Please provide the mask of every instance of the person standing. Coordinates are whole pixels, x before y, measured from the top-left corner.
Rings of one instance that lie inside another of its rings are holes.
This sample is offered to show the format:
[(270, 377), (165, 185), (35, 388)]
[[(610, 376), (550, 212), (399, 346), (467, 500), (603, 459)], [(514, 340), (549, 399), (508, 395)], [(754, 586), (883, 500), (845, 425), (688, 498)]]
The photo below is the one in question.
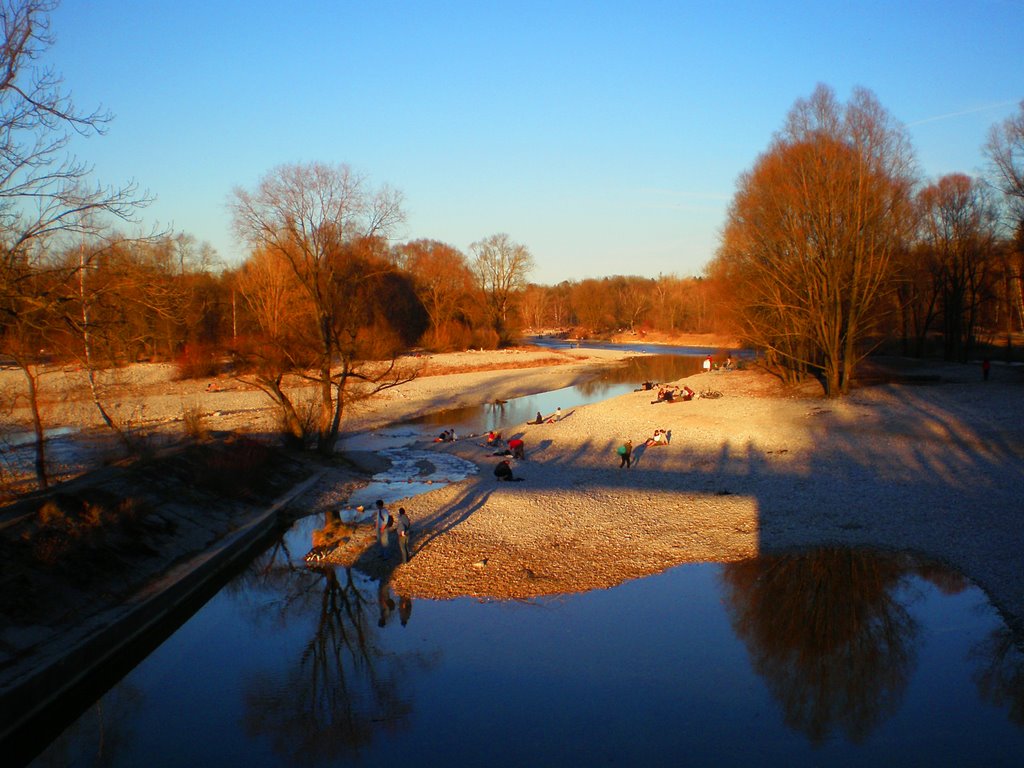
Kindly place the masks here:
[(389, 544), (389, 539), (388, 528), (391, 517), (382, 500), (378, 499), (376, 502), (376, 511), (375, 522), (378, 544), (382, 548), (381, 557), (384, 557)]
[(629, 468), (631, 464), (632, 443), (631, 440), (627, 440), (616, 450), (620, 457), (620, 468), (624, 467)]
[(702, 366), (704, 372), (711, 372), (712, 368), (712, 356), (708, 355), (704, 361)]
[(397, 522), (397, 530), (399, 549), (401, 557), (401, 561), (404, 565), (409, 559), (409, 533), (411, 529), (411, 522), (404, 507), (400, 507)]

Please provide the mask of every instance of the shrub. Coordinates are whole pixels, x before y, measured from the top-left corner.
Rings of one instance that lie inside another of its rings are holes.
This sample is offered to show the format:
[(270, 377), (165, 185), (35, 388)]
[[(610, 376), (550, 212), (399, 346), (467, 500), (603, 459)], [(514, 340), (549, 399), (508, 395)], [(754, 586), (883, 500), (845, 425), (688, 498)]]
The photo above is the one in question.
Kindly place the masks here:
[(198, 343), (191, 343), (184, 346), (176, 361), (177, 377), (181, 379), (193, 379), (216, 376), (219, 371), (219, 364), (213, 348), (207, 345)]
[(205, 439), (208, 433), (202, 409), (196, 404), (184, 405), (182, 415), (183, 425), (186, 436), (196, 440)]

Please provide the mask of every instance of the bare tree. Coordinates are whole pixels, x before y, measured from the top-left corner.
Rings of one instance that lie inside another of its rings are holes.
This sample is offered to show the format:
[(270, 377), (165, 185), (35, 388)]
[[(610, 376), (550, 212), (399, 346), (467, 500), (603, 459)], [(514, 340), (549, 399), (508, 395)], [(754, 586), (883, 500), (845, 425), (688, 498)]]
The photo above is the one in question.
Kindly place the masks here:
[[(395, 268), (381, 258), (381, 242), (403, 218), (400, 193), (388, 187), (370, 190), (365, 179), (345, 165), (332, 166), (314, 163), (281, 166), (264, 176), (255, 190), (235, 189), (231, 205), (236, 233), (255, 250), (263, 251), (286, 264), (305, 302), (307, 315), (314, 320), (308, 343), (297, 348), (305, 351), (314, 345), (310, 356), (281, 349), (275, 360), (290, 372), (309, 376), (319, 388), (320, 413), (317, 428), (318, 450), (330, 454), (336, 443), (350, 383), (360, 380), (374, 392), (409, 379), (396, 368), (396, 353), (422, 333), (423, 323), (405, 311), (410, 302), (419, 305), (411, 291), (404, 292)], [(371, 356), (390, 355), (390, 363), (382, 367), (365, 365)], [(286, 396), (283, 391), (271, 394), (277, 400)]]
[(921, 220), (921, 239), (929, 258), (934, 283), (937, 288), (943, 325), (944, 353), (947, 360), (966, 361), (974, 343), (982, 305), (989, 296), (989, 276), (994, 258), (997, 232), (997, 211), (982, 183), (962, 174), (949, 174), (918, 193), (923, 213)]
[[(1014, 316), (1024, 326), (1024, 101), (1022, 101), (1018, 112), (1001, 123), (992, 127), (985, 150), (990, 162), (990, 177), (994, 186), (1002, 193), (1006, 215), (1005, 224), (1010, 236), (1003, 258), (1004, 291), (1008, 305), (1006, 314), (1007, 322)], [(1011, 335), (1008, 329), (1007, 336), (1007, 349), (1009, 353)]]
[(636, 326), (648, 312), (651, 306), (651, 289), (654, 283), (650, 280), (636, 277), (625, 277), (617, 287), (616, 296), (621, 313), (621, 318), (631, 331), (634, 331)]
[(487, 307), (490, 322), (498, 337), (499, 344), (506, 344), (513, 340), (514, 329), (509, 326), (509, 319), (516, 294), (526, 287), (526, 280), (534, 265), (532, 256), (526, 247), (511, 240), (507, 234), (497, 234), (471, 244), (470, 249), (474, 255), (472, 267), (480, 291)]
[(78, 111), (55, 71), (35, 65), (52, 43), (49, 14), (58, 4), (47, 0), (4, 0), (0, 5), (0, 177), (0, 353), (17, 365), (25, 374), (34, 419), (37, 483), (47, 486), (44, 430), (38, 404), (39, 347), (64, 321), (69, 286), (83, 266), (81, 262), (68, 266), (55, 257), (76, 242), (99, 235), (113, 220), (131, 220), (138, 208), (149, 201), (131, 184), (117, 188), (90, 183), (91, 168), (67, 152), (72, 136), (103, 134), (112, 116), (99, 110), (90, 113)]
[(765, 349), (781, 373), (806, 371), (819, 374), (830, 398), (847, 392), (857, 363), (869, 350), (865, 344), (873, 331), (888, 283), (892, 258), (902, 244), (908, 225), (913, 180), (911, 155), (905, 133), (865, 90), (856, 90), (850, 104), (841, 107), (828, 87), (819, 86), (808, 101), (799, 101), (790, 114), (785, 128), (751, 171), (743, 176), (731, 207), (713, 272), (733, 287), (734, 310), (744, 339)]
[(985, 150), (990, 162), (991, 175), (995, 185), (1005, 195), (1015, 225), (1024, 220), (1024, 101), (1022, 101), (1018, 113), (1008, 118), (1002, 123), (991, 128)]

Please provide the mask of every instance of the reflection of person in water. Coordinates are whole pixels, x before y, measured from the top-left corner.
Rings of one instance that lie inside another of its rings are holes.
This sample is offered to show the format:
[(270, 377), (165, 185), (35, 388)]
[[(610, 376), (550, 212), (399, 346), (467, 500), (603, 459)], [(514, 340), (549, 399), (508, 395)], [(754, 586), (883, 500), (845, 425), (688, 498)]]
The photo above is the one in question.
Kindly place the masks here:
[(412, 601), (410, 597), (406, 596), (400, 596), (399, 599), (398, 607), (400, 622), (402, 626), (406, 626), (411, 615), (412, 607)]
[(768, 688), (785, 708), (785, 721), (817, 743), (833, 738), (836, 731), (843, 731), (852, 742), (859, 743), (897, 710), (915, 664), (920, 628), (898, 597), (909, 568), (898, 556), (834, 547), (797, 554), (762, 556), (725, 565), (722, 577), (735, 631), (748, 648), (754, 668), (763, 676)]
[(381, 579), (378, 585), (378, 600), (379, 612), (378, 627), (384, 627), (395, 607), (395, 603), (391, 596), (390, 591), (389, 582), (385, 579)]

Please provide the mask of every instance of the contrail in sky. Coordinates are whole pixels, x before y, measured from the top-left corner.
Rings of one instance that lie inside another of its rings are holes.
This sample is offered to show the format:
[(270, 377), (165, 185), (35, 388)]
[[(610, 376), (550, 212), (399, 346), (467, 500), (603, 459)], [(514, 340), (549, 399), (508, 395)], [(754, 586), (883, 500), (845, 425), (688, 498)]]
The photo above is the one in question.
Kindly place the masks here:
[(925, 118), (908, 123), (908, 127), (911, 127), (933, 122), (977, 113), (1013, 105), (1017, 103), (1016, 101), (1004, 101), (967, 110), (939, 115)]

